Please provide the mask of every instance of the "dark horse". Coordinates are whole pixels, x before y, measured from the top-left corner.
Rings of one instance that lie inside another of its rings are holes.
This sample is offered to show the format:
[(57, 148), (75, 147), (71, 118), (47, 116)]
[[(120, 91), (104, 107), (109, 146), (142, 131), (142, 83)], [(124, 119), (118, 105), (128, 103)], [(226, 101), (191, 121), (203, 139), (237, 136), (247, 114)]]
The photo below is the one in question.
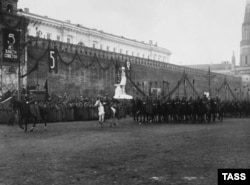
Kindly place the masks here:
[[(24, 130), (26, 133), (28, 128), (28, 123), (34, 122), (33, 123), (33, 125), (30, 130), (32, 132), (34, 129), (36, 125), (40, 118), (44, 123), (44, 128), (46, 132), (47, 128), (47, 123), (45, 119), (45, 109), (42, 107), (37, 105), (39, 109), (35, 110), (34, 111), (35, 107), (25, 102), (18, 101), (13, 98), (12, 100), (14, 112), (18, 112), (18, 124), (21, 129), (25, 129)], [(25, 127), (22, 126), (22, 123), (26, 124), (25, 125)], [(34, 113), (38, 111), (40, 112), (37, 114)], [(37, 115), (40, 114), (40, 116)]]

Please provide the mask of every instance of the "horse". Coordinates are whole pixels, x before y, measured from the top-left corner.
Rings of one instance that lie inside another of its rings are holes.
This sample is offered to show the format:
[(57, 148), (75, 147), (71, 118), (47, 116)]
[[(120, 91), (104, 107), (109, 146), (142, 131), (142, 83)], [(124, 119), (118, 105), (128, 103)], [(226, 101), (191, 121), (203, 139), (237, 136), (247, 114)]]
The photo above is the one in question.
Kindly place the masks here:
[[(44, 124), (44, 130), (47, 131), (47, 123), (45, 117), (45, 109), (38, 105), (36, 106), (37, 108), (28, 103), (20, 101), (18, 101), (13, 98), (12, 100), (13, 106), (14, 111), (18, 113), (19, 120), (17, 121), (20, 128), (27, 132), (28, 128), (28, 124), (29, 122), (33, 122), (33, 125), (30, 130), (32, 132), (34, 129), (36, 125), (40, 118), (43, 122)], [(24, 128), (22, 125), (22, 121), (24, 122), (25, 126)], [(40, 114), (40, 117), (39, 116)]]
[(116, 126), (115, 119), (116, 118), (117, 118), (118, 107), (114, 104), (116, 103), (108, 104), (108, 103), (104, 105), (104, 103), (100, 100), (102, 99), (98, 98), (93, 106), (98, 107), (98, 114), (99, 120), (98, 118), (99, 123), (101, 126), (102, 129), (104, 127), (103, 124), (105, 120), (105, 116), (106, 112), (109, 116), (108, 118), (110, 118), (112, 120), (109, 126), (112, 127), (112, 126)]
[(136, 101), (135, 106), (134, 110), (135, 109), (136, 109), (135, 112), (135, 119), (139, 124), (148, 122), (152, 122), (154, 119), (153, 108), (153, 104), (152, 100), (147, 98), (143, 100), (142, 100), (138, 98)]

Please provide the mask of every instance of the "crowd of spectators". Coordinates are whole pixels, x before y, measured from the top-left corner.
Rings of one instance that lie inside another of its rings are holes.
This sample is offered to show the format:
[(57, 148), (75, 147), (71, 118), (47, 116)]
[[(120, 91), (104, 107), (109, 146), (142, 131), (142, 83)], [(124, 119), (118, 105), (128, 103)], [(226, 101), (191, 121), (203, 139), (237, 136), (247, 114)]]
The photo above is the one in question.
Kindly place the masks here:
[[(51, 94), (45, 102), (45, 96), (37, 96), (37, 101), (40, 107), (44, 109), (46, 113), (45, 115), (48, 122), (59, 122), (78, 121), (97, 120), (98, 116), (97, 107), (93, 107), (97, 97), (86, 97), (82, 96), (76, 97), (72, 97), (65, 93), (66, 94), (60, 95)], [(9, 123), (12, 119), (14, 115), (13, 109), (10, 102), (0, 103), (0, 123)], [(119, 117), (125, 117), (129, 114), (130, 110), (130, 104), (121, 101), (118, 108), (119, 110)], [(22, 94), (21, 99), (25, 99), (25, 96), (30, 96), (30, 94)], [(107, 101), (112, 100), (108, 97), (102, 97)], [(10, 96), (14, 95), (11, 92), (9, 95)], [(107, 111), (106, 117), (109, 116)], [(7, 99), (9, 98), (4, 98)]]

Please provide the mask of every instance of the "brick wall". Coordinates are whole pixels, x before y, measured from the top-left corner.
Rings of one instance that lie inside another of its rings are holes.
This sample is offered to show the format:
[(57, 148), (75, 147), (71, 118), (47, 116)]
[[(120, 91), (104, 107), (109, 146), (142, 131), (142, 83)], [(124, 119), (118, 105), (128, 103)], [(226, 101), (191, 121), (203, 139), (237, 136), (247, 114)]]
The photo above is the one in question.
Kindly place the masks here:
[[(80, 46), (76, 46), (58, 42), (49, 42), (41, 39), (38, 41), (33, 43), (28, 48), (29, 54), (38, 58), (43, 55), (48, 48), (57, 48), (63, 60), (67, 63), (71, 61), (76, 51), (80, 54), (81, 61), (77, 59), (69, 65), (66, 65), (57, 58), (58, 62), (58, 73), (53, 72), (49, 73), (48, 62), (48, 54), (43, 57), (39, 62), (38, 73), (35, 70), (27, 79), (27, 84), (30, 86), (34, 86), (38, 83), (41, 89), (43, 89), (44, 83), (48, 78), (49, 90), (50, 93), (62, 94), (67, 93), (73, 96), (83, 95), (84, 96), (94, 96), (108, 94), (112, 97), (114, 95), (115, 73), (115, 65), (106, 70), (102, 70), (97, 61), (97, 59), (102, 67), (107, 67), (111, 60), (118, 61), (122, 66), (125, 61), (131, 61), (131, 78), (147, 95), (149, 91), (150, 82), (152, 82), (151, 88), (158, 88), (162, 89), (163, 84), (163, 80), (169, 82), (169, 86), (165, 85), (165, 95), (175, 87), (183, 74), (184, 70), (192, 84), (194, 78), (195, 80), (195, 89), (201, 96), (204, 91), (208, 93), (208, 80), (207, 76), (208, 72), (165, 63), (113, 53)], [(211, 91), (212, 95), (217, 95), (217, 89), (221, 86), (226, 76), (226, 78), (232, 90), (240, 88), (241, 82), (240, 78), (211, 73), (211, 76), (215, 76), (211, 80)], [(139, 94), (128, 80), (126, 90), (127, 94), (133, 95), (134, 97)], [(176, 90), (173, 96), (177, 95), (179, 91), (180, 96), (184, 96), (184, 84), (180, 83), (179, 90)], [(36, 61), (28, 57), (28, 71), (33, 67)], [(187, 83), (186, 87), (187, 96), (193, 96), (193, 90)], [(221, 90), (219, 96), (226, 97), (226, 90)], [(86, 65), (92, 63), (92, 66), (87, 68)], [(228, 98), (232, 97), (228, 92)]]

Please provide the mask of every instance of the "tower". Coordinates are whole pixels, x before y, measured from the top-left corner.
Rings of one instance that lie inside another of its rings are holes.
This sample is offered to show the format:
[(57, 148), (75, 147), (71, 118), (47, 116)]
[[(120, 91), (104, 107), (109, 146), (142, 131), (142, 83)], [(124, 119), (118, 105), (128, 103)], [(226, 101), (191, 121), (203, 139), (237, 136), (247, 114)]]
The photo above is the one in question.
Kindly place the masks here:
[(17, 6), (18, 0), (1, 0), (0, 3), (0, 11), (6, 13), (16, 14), (17, 10)]
[(247, 0), (246, 3), (244, 19), (244, 21), (242, 25), (242, 39), (240, 45), (240, 66), (250, 66), (250, 0)]

